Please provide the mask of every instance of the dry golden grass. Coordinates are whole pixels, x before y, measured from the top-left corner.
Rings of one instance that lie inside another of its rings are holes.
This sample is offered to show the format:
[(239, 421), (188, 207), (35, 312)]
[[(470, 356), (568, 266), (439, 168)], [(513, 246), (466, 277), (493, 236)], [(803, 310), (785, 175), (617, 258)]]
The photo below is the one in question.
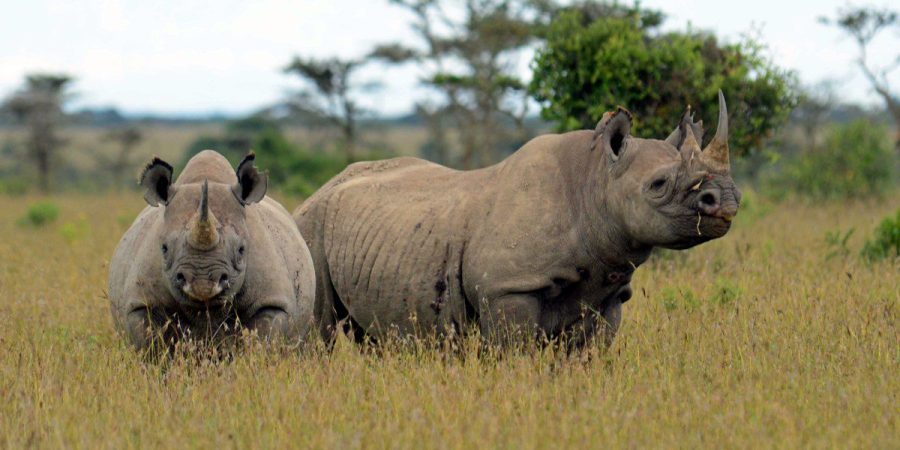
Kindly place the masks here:
[[(21, 447), (276, 447), (461, 448), (470, 446), (516, 448), (595, 447), (817, 447), (900, 448), (900, 326), (900, 267), (893, 263), (865, 266), (856, 256), (825, 259), (824, 233), (830, 229), (856, 227), (850, 247), (856, 249), (881, 217), (899, 207), (898, 203), (813, 206), (785, 203), (760, 218), (745, 213), (727, 237), (688, 252), (685, 257), (657, 260), (638, 270), (634, 280), (636, 296), (625, 305), (623, 327), (609, 352), (595, 351), (588, 362), (545, 354), (512, 354), (500, 359), (469, 352), (464, 359), (429, 350), (390, 350), (378, 357), (342, 341), (333, 352), (277, 352), (246, 349), (229, 361), (177, 359), (165, 365), (144, 362), (115, 335), (104, 296), (108, 260), (117, 241), (143, 203), (137, 194), (115, 197), (64, 196), (54, 199), (62, 207), (58, 222), (37, 230), (14, 224), (35, 198), (0, 198), (0, 292), (0, 448)], [(79, 224), (77, 233), (60, 233), (65, 223)]]

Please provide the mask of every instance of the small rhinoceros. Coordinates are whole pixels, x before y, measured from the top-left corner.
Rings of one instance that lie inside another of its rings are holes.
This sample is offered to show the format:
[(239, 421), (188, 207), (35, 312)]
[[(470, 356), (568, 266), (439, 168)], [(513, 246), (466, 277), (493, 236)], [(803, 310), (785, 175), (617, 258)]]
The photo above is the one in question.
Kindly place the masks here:
[(608, 345), (620, 324), (621, 304), (631, 297), (630, 281), (633, 271), (647, 259), (653, 247), (684, 249), (725, 235), (738, 208), (740, 194), (729, 174), (727, 109), (720, 91), (720, 112), (717, 134), (703, 151), (700, 146), (702, 123), (694, 123), (689, 112), (665, 141), (630, 137), (631, 113), (621, 108), (604, 116), (596, 129), (536, 137), (511, 156), (494, 166), (472, 171), (458, 171), (412, 157), (353, 164), (329, 182), (295, 211), (294, 217), (311, 250), (317, 270), (317, 287), (314, 311), (319, 329), (328, 340), (340, 324), (357, 331), (355, 338), (382, 336), (393, 328), (402, 335), (428, 333), (451, 334), (468, 324), (479, 326), (483, 336), (503, 338), (510, 328), (549, 338), (563, 336), (575, 348), (599, 333)]
[(248, 154), (234, 171), (226, 159), (216, 152), (207, 149), (190, 160), (176, 182), (172, 184), (173, 168), (167, 163), (155, 157), (145, 168), (139, 183), (147, 190), (144, 197), (148, 204), (119, 242), (110, 264), (109, 295), (115, 327), (138, 349), (146, 348), (161, 337), (167, 346), (186, 335), (203, 340), (225, 337), (234, 331), (238, 322), (266, 339), (300, 340), (311, 330), (315, 279), (311, 256), (289, 213), (277, 202), (266, 196), (267, 177), (253, 166), (254, 154)]

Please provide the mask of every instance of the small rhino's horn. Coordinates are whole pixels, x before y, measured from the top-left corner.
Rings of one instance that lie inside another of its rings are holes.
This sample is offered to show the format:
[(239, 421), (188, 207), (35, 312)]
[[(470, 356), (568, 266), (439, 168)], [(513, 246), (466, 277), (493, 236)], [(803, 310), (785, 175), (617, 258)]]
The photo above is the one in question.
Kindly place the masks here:
[(723, 93), (720, 89), (718, 93), (719, 103), (719, 114), (716, 134), (701, 154), (702, 162), (714, 172), (725, 173), (730, 173), (730, 168), (728, 138), (728, 115), (727, 108)]
[(679, 125), (678, 130), (682, 138), (678, 148), (683, 159), (690, 162), (695, 156), (695, 154), (701, 151), (700, 145), (694, 132), (694, 126), (690, 104), (688, 105), (682, 120)]
[(702, 120), (693, 123), (693, 113), (689, 104), (682, 118), (682, 119), (672, 132), (668, 136), (665, 141), (677, 149), (680, 149), (686, 135), (682, 130), (689, 127), (698, 143), (702, 141), (704, 133)]
[(198, 210), (192, 221), (188, 242), (193, 248), (205, 251), (214, 248), (218, 242), (219, 238), (217, 230), (217, 222), (215, 217), (209, 207), (208, 190), (208, 180), (205, 180), (202, 187), (200, 200)]

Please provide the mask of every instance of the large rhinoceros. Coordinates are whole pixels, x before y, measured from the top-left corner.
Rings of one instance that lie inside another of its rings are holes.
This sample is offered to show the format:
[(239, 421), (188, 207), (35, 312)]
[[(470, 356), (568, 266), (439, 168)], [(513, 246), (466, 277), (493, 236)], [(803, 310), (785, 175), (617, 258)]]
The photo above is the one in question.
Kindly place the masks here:
[(608, 344), (620, 324), (621, 304), (631, 297), (630, 281), (633, 271), (647, 259), (653, 247), (684, 249), (725, 235), (738, 208), (740, 194), (729, 174), (727, 108), (721, 93), (718, 132), (703, 151), (700, 147), (702, 123), (693, 123), (689, 109), (681, 123), (665, 141), (630, 137), (631, 114), (622, 108), (604, 115), (596, 129), (536, 137), (502, 162), (480, 170), (458, 171), (412, 157), (353, 164), (334, 178), (295, 211), (295, 219), (312, 252), (318, 273), (314, 317), (327, 340), (341, 323), (356, 331), (356, 337), (378, 337), (390, 332), (451, 334), (473, 324), (487, 337), (507, 336), (510, 328), (550, 338), (567, 335), (569, 345), (580, 346), (600, 330)]
[(311, 330), (315, 280), (311, 256), (289, 213), (277, 202), (266, 196), (267, 177), (253, 166), (254, 154), (248, 154), (234, 171), (226, 159), (216, 152), (207, 150), (191, 158), (174, 185), (172, 166), (156, 157), (145, 168), (139, 183), (147, 190), (144, 197), (148, 204), (121, 240), (110, 263), (109, 294), (115, 327), (137, 348), (143, 349), (162, 338), (166, 346), (185, 336), (205, 340), (227, 337), (239, 324), (256, 332), (264, 339), (300, 340)]

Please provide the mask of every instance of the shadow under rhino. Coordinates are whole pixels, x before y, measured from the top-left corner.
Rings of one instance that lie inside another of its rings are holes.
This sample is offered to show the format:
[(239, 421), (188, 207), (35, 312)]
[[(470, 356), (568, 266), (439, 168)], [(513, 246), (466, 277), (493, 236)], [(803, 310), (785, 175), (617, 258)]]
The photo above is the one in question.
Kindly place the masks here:
[(537, 137), (505, 160), (493, 166), (473, 171), (458, 171), (412, 157), (353, 164), (335, 177), (297, 209), (293, 216), (312, 253), (317, 275), (314, 313), (321, 335), (330, 342), (340, 330), (354, 329), (354, 338), (432, 334), (448, 336), (476, 326), (487, 339), (505, 341), (509, 336), (522, 335), (553, 339), (564, 337), (576, 348), (599, 336), (609, 345), (621, 321), (621, 305), (631, 298), (631, 275), (648, 257), (653, 247), (685, 249), (725, 235), (737, 211), (741, 196), (730, 175), (727, 110), (721, 91), (717, 133), (702, 151), (703, 124), (693, 122), (689, 107), (682, 121), (664, 141), (631, 137), (631, 113), (621, 108), (605, 115), (595, 129)]

